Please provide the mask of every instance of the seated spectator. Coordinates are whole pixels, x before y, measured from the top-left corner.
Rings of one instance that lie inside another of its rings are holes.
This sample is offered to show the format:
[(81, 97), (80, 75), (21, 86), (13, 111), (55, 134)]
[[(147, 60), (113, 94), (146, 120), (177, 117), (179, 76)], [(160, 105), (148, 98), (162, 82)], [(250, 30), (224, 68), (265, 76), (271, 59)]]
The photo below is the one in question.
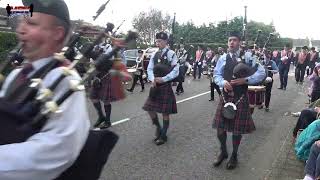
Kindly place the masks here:
[(312, 145), (308, 159), (306, 164), (305, 169), (304, 171), (306, 175), (305, 176), (303, 180), (320, 180), (320, 140), (318, 140)]
[(307, 128), (302, 131), (300, 135), (299, 135), (295, 144), (295, 150), (297, 158), (303, 161), (305, 161), (308, 159), (311, 147), (314, 142), (320, 139), (320, 120), (316, 120), (310, 124)]
[[(311, 108), (320, 107), (320, 99), (319, 99), (315, 101), (308, 106), (308, 108)], [(299, 117), (301, 115), (301, 111), (297, 112), (294, 112), (290, 114), (295, 117)]]
[(317, 107), (313, 108), (309, 108), (302, 110), (295, 127), (293, 131), (293, 137), (296, 138), (297, 136), (297, 134), (300, 129), (304, 129), (308, 127), (311, 123), (317, 119), (318, 113), (320, 113), (320, 107)]

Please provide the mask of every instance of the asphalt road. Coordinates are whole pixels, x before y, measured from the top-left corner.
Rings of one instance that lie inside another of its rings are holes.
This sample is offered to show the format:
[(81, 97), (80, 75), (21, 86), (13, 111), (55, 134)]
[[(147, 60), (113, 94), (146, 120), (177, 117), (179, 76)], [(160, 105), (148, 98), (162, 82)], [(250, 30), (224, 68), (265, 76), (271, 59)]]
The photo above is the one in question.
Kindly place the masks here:
[[(298, 111), (305, 106), (306, 98), (306, 85), (296, 85), (293, 79), (293, 73), (290, 73), (289, 83), (286, 91), (278, 90), (279, 80), (276, 74), (271, 101), (270, 112), (256, 109), (253, 117), (257, 130), (253, 133), (249, 135), (244, 135), (239, 151), (239, 166), (236, 170), (229, 171), (225, 169), (226, 162), (217, 168), (212, 168), (212, 163), (219, 151), (219, 143), (216, 137), (216, 130), (211, 128), (212, 119), (215, 113), (218, 101), (209, 102), (209, 81), (204, 77), (200, 80), (193, 80), (189, 76), (184, 84), (185, 92), (183, 95), (177, 96), (178, 108), (178, 114), (171, 116), (170, 127), (168, 134), (168, 142), (161, 146), (156, 146), (153, 142), (154, 128), (146, 113), (141, 109), (147, 97), (149, 86), (147, 85), (145, 92), (140, 93), (140, 86), (136, 86), (134, 93), (129, 93), (126, 99), (119, 102), (113, 103), (111, 116), (113, 125), (110, 129), (118, 134), (120, 137), (119, 141), (112, 153), (103, 171), (101, 178), (103, 180), (151, 179), (153, 180), (162, 179), (166, 180), (209, 179), (219, 180), (240, 179), (253, 180), (268, 179), (270, 173), (283, 148), (283, 144), (286, 140), (296, 119), (288, 115), (292, 112)], [(90, 115), (93, 123), (97, 116), (91, 104), (92, 103), (88, 103)], [(231, 137), (229, 134), (228, 139), (228, 150), (231, 154), (232, 149), (231, 142)]]

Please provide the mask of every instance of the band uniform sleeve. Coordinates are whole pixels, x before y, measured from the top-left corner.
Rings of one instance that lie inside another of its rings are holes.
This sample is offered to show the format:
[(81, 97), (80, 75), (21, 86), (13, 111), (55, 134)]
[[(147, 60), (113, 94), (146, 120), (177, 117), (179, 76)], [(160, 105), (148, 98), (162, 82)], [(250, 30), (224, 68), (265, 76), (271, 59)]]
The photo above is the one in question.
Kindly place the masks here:
[(258, 62), (258, 67), (256, 72), (252, 75), (247, 78), (248, 80), (248, 84), (256, 84), (261, 82), (266, 76), (265, 68), (259, 63)]
[[(21, 179), (26, 180), (53, 180), (69, 167), (71, 166), (79, 154), (87, 138), (89, 130), (89, 119), (86, 105), (85, 92), (83, 91), (79, 91), (70, 96), (61, 106), (60, 108), (62, 112), (53, 115), (39, 133), (32, 136), (26, 141), (22, 143), (9, 144), (0, 146), (0, 180), (17, 180)], [(66, 78), (58, 85), (56, 93), (62, 95), (69, 86), (67, 78)], [(50, 72), (46, 77), (43, 82), (46, 83), (47, 76), (50, 80), (55, 74)]]
[(151, 57), (150, 58), (147, 69), (148, 79), (153, 82), (154, 82), (154, 75), (153, 71), (154, 65), (154, 60), (153, 60), (156, 53), (157, 52), (153, 53)]
[(171, 62), (171, 67), (175, 67), (170, 71), (170, 73), (163, 77), (162, 78), (163, 81), (166, 82), (170, 81), (177, 77), (179, 74), (179, 64), (177, 63), (178, 61), (176, 54), (172, 51), (170, 50), (168, 53), (168, 58)]
[(274, 61), (272, 61), (272, 70), (273, 70), (277, 71), (273, 73), (278, 73), (279, 72), (279, 68), (278, 67)]
[(223, 88), (224, 84), (224, 80), (223, 76), (225, 63), (226, 59), (225, 57), (227, 56), (224, 55), (222, 56), (221, 56), (217, 62), (216, 66), (215, 66), (213, 75), (214, 81), (220, 88)]
[(16, 69), (11, 72), (10, 73), (5, 79), (5, 81), (3, 83), (0, 93), (0, 97), (3, 97), (5, 94), (6, 90), (7, 90), (10, 83), (17, 75), (19, 73), (20, 69)]

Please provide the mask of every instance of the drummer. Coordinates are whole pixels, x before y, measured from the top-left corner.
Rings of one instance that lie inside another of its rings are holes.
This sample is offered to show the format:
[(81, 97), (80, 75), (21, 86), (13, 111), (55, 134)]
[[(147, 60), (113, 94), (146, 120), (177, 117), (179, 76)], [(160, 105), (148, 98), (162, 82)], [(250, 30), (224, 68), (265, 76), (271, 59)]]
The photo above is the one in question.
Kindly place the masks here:
[(136, 70), (138, 71), (134, 72), (134, 77), (132, 85), (130, 89), (127, 89), (127, 91), (132, 92), (133, 92), (133, 91), (138, 80), (140, 81), (141, 89), (140, 93), (141, 92), (145, 91), (144, 90), (144, 86), (143, 73), (143, 64), (142, 62), (144, 57), (143, 56), (143, 50), (138, 50), (138, 55), (136, 61), (137, 62), (136, 66)]
[(279, 70), (276, 64), (277, 63), (272, 60), (271, 59), (272, 55), (271, 51), (265, 51), (264, 55), (264, 59), (263, 64), (268, 71), (267, 76), (267, 78), (265, 82), (266, 89), (265, 98), (265, 111), (268, 112), (269, 110), (269, 106), (271, 97), (271, 93), (273, 82), (273, 74), (275, 74), (279, 72)]

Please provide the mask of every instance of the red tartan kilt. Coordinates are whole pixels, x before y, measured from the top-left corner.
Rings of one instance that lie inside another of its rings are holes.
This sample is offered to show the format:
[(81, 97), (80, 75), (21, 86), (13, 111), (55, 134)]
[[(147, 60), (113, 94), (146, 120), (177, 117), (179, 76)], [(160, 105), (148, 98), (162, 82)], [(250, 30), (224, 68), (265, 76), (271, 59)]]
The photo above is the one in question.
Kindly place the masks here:
[(220, 98), (216, 113), (214, 118), (212, 127), (217, 129), (221, 129), (229, 132), (233, 132), (235, 134), (247, 134), (252, 132), (255, 130), (255, 126), (250, 112), (249, 105), (248, 97), (247, 94), (237, 106), (237, 113), (235, 119), (231, 120), (223, 118), (222, 111), (224, 103), (222, 98)]
[(143, 107), (143, 110), (147, 111), (151, 111), (160, 113), (169, 114), (176, 114), (177, 112), (177, 108), (176, 99), (174, 93), (172, 89), (171, 83), (168, 83), (166, 84), (156, 88), (160, 88), (159, 90), (159, 94), (153, 99), (152, 100), (149, 96), (147, 99)]
[(106, 77), (102, 79), (102, 86), (99, 88), (97, 88), (91, 87), (90, 92), (90, 97), (91, 99), (100, 100), (108, 103), (124, 99), (125, 97), (125, 93), (123, 88), (122, 81), (117, 77), (112, 77), (109, 75), (106, 76)]

